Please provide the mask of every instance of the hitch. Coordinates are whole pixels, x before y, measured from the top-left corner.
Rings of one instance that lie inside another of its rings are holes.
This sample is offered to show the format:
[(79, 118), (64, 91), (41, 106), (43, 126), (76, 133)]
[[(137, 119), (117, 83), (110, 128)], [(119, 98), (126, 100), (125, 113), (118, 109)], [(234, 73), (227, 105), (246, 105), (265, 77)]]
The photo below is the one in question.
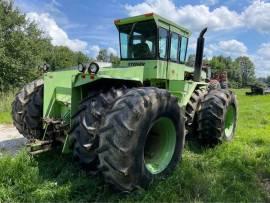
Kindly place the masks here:
[(26, 145), (27, 151), (32, 155), (40, 154), (41, 153), (46, 152), (52, 149), (53, 140), (48, 140), (44, 141), (38, 140), (32, 140), (31, 142)]

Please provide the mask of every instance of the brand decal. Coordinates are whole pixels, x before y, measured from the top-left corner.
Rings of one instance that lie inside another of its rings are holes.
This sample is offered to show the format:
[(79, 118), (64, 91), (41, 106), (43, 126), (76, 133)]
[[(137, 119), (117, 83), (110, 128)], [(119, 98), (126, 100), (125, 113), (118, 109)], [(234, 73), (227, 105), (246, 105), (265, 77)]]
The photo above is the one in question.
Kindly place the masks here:
[(129, 61), (128, 66), (143, 66), (146, 64), (143, 62), (130, 62)]

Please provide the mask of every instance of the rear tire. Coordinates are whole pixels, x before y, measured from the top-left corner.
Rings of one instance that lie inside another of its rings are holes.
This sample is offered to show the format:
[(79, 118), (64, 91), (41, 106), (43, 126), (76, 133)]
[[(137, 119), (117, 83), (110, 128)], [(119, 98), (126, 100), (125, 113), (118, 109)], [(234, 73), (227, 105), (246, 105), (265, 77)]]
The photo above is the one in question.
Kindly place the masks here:
[(28, 139), (38, 139), (42, 138), (44, 132), (42, 124), (43, 98), (43, 79), (38, 79), (24, 86), (22, 90), (18, 92), (12, 104), (12, 113), (13, 123), (18, 130), (22, 135)]
[(193, 93), (191, 97), (189, 102), (187, 103), (185, 112), (186, 120), (185, 124), (187, 132), (189, 135), (193, 135), (196, 133), (194, 132), (197, 127), (197, 122), (194, 122), (196, 119), (198, 111), (201, 107), (201, 102), (206, 94), (208, 92), (204, 89), (196, 89)]
[(110, 183), (117, 189), (121, 191), (129, 192), (135, 189), (148, 186), (155, 178), (163, 177), (171, 173), (177, 165), (181, 157), (184, 143), (184, 121), (182, 112), (178, 105), (176, 97), (172, 96), (167, 91), (156, 88), (140, 88), (136, 89), (132, 89), (124, 95), (115, 101), (112, 107), (107, 113), (102, 124), (100, 132), (100, 146), (98, 150), (100, 163), (100, 168), (106, 182)]
[(217, 90), (212, 90), (207, 94), (202, 102), (201, 109), (198, 116), (198, 132), (200, 141), (205, 145), (214, 146), (225, 141), (229, 141), (233, 139), (236, 127), (237, 119), (237, 105), (236, 96), (232, 92), (228, 90), (219, 89)]

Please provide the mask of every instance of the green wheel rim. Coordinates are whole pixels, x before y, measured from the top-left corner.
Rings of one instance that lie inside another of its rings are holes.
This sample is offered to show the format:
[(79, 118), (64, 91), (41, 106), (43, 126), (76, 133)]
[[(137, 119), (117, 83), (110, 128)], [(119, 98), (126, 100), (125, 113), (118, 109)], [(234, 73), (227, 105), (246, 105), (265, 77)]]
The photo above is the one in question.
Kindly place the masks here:
[(235, 124), (236, 113), (235, 109), (233, 105), (229, 105), (229, 107), (228, 107), (225, 119), (225, 135), (228, 139), (229, 138), (232, 136)]
[(169, 118), (163, 117), (162, 117), (155, 122), (150, 129), (147, 135), (147, 138), (144, 149), (144, 162), (146, 167), (149, 172), (153, 174), (157, 174), (165, 170), (166, 168), (169, 164), (173, 156), (175, 150), (176, 142), (176, 132), (175, 127), (173, 123)]

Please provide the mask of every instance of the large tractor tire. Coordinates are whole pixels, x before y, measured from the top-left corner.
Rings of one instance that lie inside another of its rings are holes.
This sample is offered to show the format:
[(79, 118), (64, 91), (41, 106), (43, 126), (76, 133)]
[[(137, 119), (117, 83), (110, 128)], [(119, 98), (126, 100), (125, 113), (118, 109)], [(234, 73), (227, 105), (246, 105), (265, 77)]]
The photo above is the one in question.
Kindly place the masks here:
[(210, 146), (214, 146), (225, 141), (229, 141), (233, 139), (236, 127), (237, 119), (237, 105), (236, 96), (232, 92), (228, 90), (219, 89), (217, 90), (212, 90), (207, 94), (202, 102), (198, 117), (198, 133), (200, 141), (204, 144)]
[(78, 160), (82, 166), (94, 172), (96, 171), (96, 166), (98, 162), (96, 151), (98, 146), (99, 138), (98, 138), (100, 123), (102, 115), (106, 113), (106, 111), (110, 106), (114, 100), (122, 95), (126, 90), (126, 88), (121, 88), (117, 89), (111, 88), (112, 89), (102, 92), (97, 92), (90, 95), (80, 103), (78, 112), (72, 117), (72, 123), (70, 133), (70, 140), (73, 145), (73, 154), (74, 158)]
[(185, 114), (186, 120), (185, 124), (187, 132), (189, 135), (193, 135), (195, 130), (197, 127), (197, 122), (195, 122), (197, 115), (198, 112), (201, 107), (201, 102), (207, 92), (205, 89), (196, 89), (193, 93), (191, 97), (189, 102), (187, 103), (186, 108)]
[(38, 139), (42, 138), (44, 131), (42, 127), (42, 122), (43, 100), (43, 79), (38, 79), (24, 86), (21, 91), (18, 92), (12, 104), (12, 111), (13, 123), (18, 130), (22, 135), (28, 139)]
[(100, 134), (100, 146), (98, 150), (100, 163), (99, 167), (104, 177), (105, 181), (113, 185), (117, 190), (129, 192), (138, 188), (143, 188), (148, 186), (154, 179), (163, 177), (171, 173), (175, 168), (181, 158), (184, 144), (184, 116), (177, 102), (177, 98), (170, 95), (169, 91), (148, 87), (128, 90), (130, 91), (115, 101), (112, 107), (108, 112), (102, 123)]

